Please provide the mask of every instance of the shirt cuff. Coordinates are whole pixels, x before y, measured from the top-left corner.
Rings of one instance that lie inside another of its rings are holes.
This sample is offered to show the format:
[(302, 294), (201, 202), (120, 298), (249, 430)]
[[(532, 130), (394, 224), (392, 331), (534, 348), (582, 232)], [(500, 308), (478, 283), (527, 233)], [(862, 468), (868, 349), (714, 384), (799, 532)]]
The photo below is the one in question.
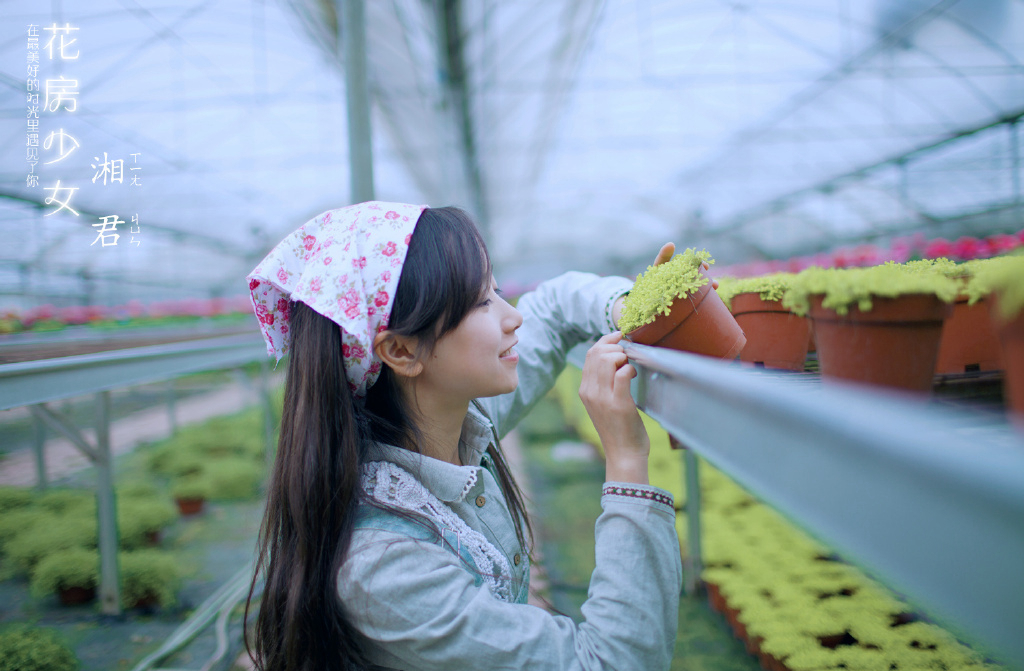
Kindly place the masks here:
[(602, 502), (612, 500), (631, 503), (649, 504), (658, 509), (665, 510), (674, 516), (675, 512), (673, 495), (669, 492), (658, 487), (633, 483), (615, 482), (605, 482), (602, 491)]
[(612, 309), (615, 303), (619, 298), (628, 294), (632, 287), (632, 282), (622, 277), (622, 284), (615, 287), (613, 291), (605, 303), (604, 313), (609, 332), (612, 332), (618, 329), (618, 327), (613, 320)]

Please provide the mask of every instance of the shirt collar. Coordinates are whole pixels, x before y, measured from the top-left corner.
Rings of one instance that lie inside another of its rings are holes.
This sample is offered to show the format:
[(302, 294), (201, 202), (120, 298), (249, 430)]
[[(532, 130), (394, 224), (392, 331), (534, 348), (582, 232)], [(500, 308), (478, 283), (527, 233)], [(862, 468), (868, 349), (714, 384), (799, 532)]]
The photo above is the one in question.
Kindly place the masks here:
[(460, 442), (460, 457), (465, 465), (459, 466), (395, 446), (381, 443), (370, 443), (366, 457), (367, 461), (387, 461), (395, 464), (412, 474), (437, 498), (447, 503), (463, 501), (478, 480), (481, 469), (479, 465), (488, 446), (492, 441), (491, 422), (471, 405), (463, 424)]

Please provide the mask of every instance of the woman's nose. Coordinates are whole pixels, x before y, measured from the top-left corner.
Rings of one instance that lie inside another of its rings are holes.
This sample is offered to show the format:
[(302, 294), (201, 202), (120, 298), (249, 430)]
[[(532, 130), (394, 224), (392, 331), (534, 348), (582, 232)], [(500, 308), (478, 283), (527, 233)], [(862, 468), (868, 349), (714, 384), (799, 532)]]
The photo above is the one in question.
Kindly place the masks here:
[(504, 321), (507, 329), (510, 331), (515, 331), (522, 325), (523, 319), (522, 314), (513, 306), (509, 305), (510, 312)]

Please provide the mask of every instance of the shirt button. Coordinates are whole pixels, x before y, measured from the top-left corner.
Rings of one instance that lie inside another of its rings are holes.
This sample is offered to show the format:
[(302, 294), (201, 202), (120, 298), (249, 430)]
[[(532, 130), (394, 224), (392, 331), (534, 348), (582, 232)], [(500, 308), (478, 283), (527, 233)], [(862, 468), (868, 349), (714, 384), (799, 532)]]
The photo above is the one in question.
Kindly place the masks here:
[(486, 504), (486, 499), (484, 495), (480, 495), (476, 498), (475, 502), (478, 507), (482, 507)]
[(518, 553), (514, 555), (514, 563), (517, 567), (521, 562), (521, 555)]

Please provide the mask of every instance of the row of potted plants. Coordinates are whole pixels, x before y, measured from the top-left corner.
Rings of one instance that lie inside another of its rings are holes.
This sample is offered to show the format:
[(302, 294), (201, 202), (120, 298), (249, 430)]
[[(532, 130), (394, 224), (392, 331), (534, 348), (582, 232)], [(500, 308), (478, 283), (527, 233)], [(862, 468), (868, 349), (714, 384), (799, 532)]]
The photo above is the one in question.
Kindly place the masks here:
[(1008, 407), (1024, 414), (1024, 284), (1024, 253), (958, 264), (946, 258), (885, 264), (864, 268), (808, 268), (798, 273), (778, 273), (752, 278), (721, 278), (716, 291), (703, 269), (713, 261), (705, 251), (689, 250), (639, 276), (626, 301), (620, 326), (633, 341), (730, 359), (736, 357), (772, 368), (802, 370), (812, 335), (822, 376), (921, 391), (931, 390), (934, 374), (1006, 368)]
[[(40, 597), (54, 592), (64, 604), (82, 603), (93, 600), (98, 582), (99, 566), (95, 495), (89, 490), (57, 489), (38, 496), (24, 488), (4, 487), (0, 489), (0, 552), (3, 556), (5, 577), (25, 576), (29, 578), (33, 594)], [(178, 518), (173, 504), (148, 485), (120, 487), (117, 493), (119, 556), (124, 607), (138, 607), (173, 603), (173, 595), (181, 578), (180, 559), (155, 547), (160, 544), (160, 532)]]
[(252, 308), (250, 298), (246, 295), (223, 298), (197, 298), (150, 302), (145, 304), (136, 300), (121, 305), (81, 305), (59, 306), (46, 304), (25, 310), (8, 309), (0, 312), (0, 334), (28, 331), (49, 331), (60, 330), (68, 326), (88, 325), (100, 328), (122, 328), (126, 326), (160, 326), (201, 319), (222, 318), (234, 316), (251, 316)]
[(80, 663), (74, 652), (55, 630), (22, 624), (16, 624), (0, 630), (0, 671), (77, 671)]

